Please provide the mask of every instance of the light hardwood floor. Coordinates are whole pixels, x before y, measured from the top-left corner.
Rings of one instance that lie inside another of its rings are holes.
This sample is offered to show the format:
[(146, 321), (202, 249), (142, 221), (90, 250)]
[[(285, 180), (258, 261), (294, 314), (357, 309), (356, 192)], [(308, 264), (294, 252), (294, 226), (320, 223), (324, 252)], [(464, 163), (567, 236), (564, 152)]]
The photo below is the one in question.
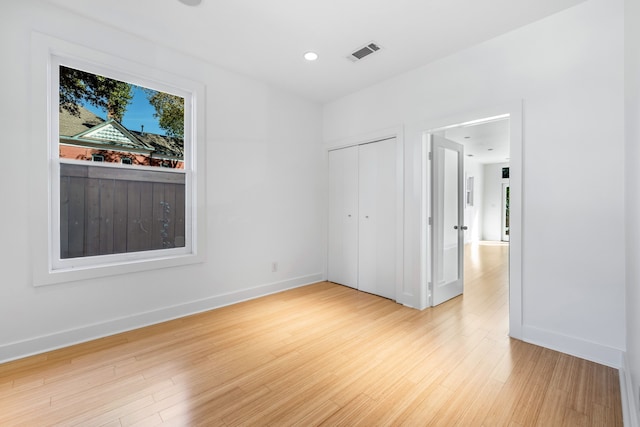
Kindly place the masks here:
[(394, 302), (335, 284), (320, 283), (29, 358), (0, 365), (0, 426), (80, 425), (84, 426), (225, 425), (372, 426), (376, 425), (437, 426), (622, 426), (618, 372), (614, 369), (507, 338), (507, 246), (469, 247), (465, 295), (423, 312), (407, 308)]

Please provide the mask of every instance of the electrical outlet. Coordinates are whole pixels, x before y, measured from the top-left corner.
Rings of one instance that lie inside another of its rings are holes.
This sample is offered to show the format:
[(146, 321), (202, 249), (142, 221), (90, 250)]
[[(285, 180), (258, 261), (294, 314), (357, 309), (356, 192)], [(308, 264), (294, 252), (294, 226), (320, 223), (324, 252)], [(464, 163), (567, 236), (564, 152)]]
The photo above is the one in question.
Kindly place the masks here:
[(271, 271), (273, 272), (277, 272), (278, 270), (278, 263), (276, 262), (272, 262), (272, 264)]

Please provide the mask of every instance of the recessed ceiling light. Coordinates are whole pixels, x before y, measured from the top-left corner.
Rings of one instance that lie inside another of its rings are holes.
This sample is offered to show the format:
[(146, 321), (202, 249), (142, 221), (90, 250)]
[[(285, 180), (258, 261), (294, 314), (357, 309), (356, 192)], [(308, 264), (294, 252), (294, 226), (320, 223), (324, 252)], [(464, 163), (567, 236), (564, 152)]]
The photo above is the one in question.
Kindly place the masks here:
[(307, 52), (304, 54), (304, 58), (308, 61), (314, 61), (318, 59), (318, 54), (310, 51), (311, 52)]
[(464, 136), (464, 139), (469, 139), (472, 137), (468, 136)]
[(196, 6), (200, 4), (202, 0), (178, 0), (182, 3), (189, 6)]
[(495, 149), (492, 148), (488, 148), (488, 151), (492, 151)]

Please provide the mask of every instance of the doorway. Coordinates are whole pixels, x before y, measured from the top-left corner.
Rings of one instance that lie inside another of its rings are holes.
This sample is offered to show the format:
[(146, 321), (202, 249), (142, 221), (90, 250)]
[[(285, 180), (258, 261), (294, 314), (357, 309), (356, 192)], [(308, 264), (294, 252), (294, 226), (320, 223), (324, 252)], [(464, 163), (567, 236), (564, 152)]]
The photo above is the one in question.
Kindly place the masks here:
[[(491, 262), (496, 262), (494, 258), (478, 260), (478, 256), (486, 252), (477, 250), (479, 245), (494, 245), (507, 246), (506, 251), (510, 253), (509, 243), (510, 233), (510, 205), (511, 191), (508, 173), (511, 165), (512, 127), (512, 118), (510, 114), (501, 114), (466, 121), (433, 129), (428, 132), (429, 137), (430, 201), (429, 213), (431, 252), (430, 278), (428, 292), (430, 305), (434, 306), (460, 294), (464, 294), (464, 287), (471, 283), (464, 279), (464, 265), (480, 262), (484, 265)], [(448, 144), (459, 144), (462, 148), (462, 169), (459, 176), (459, 193), (454, 196), (459, 201), (461, 219), (452, 226), (461, 233), (461, 256), (457, 270), (461, 272), (460, 279), (462, 283), (457, 294), (448, 293), (448, 298), (443, 298), (443, 278), (442, 257), (446, 258), (446, 251), (441, 249), (441, 236), (452, 233), (450, 224), (443, 220), (438, 221), (437, 217), (447, 209), (446, 198), (441, 194), (443, 185), (438, 182), (446, 179), (439, 170), (442, 162), (437, 153), (443, 142), (436, 142), (439, 137)], [(515, 312), (517, 322), (520, 306), (510, 307), (510, 313)], [(510, 321), (510, 335), (516, 337), (519, 329), (512, 327)]]

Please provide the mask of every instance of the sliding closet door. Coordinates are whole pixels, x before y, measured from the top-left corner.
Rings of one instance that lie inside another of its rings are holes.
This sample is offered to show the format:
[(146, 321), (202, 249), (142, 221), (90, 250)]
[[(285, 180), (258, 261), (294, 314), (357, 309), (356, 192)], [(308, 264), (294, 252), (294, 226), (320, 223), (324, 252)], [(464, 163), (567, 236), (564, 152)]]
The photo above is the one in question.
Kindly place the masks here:
[(396, 138), (359, 146), (359, 238), (358, 289), (395, 300), (396, 222), (396, 187), (397, 183), (396, 168)]
[(337, 283), (356, 288), (358, 288), (358, 146), (329, 151), (329, 225), (328, 248), (328, 280)]

